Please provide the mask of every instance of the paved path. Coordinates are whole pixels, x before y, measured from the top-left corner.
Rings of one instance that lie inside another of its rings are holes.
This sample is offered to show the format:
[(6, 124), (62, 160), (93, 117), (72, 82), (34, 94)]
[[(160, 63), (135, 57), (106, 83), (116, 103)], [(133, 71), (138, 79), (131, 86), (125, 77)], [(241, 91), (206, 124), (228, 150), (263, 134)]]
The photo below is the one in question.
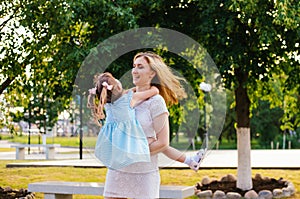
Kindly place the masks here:
[[(102, 163), (94, 157), (92, 149), (84, 149), (83, 158), (81, 161), (79, 158), (79, 153), (77, 148), (62, 148), (57, 149), (56, 160), (45, 160), (45, 155), (35, 151), (25, 155), (25, 159), (32, 160), (29, 162), (24, 162), (20, 163), (14, 162), (15, 158), (15, 152), (0, 152), (0, 160), (12, 160), (11, 163), (7, 164), (7, 167), (27, 167), (34, 166), (32, 167), (47, 166), (61, 166), (84, 167), (90, 167), (99, 168), (104, 167)], [(252, 168), (291, 169), (300, 169), (300, 150), (251, 150), (251, 164)], [(203, 161), (201, 165), (202, 168), (210, 169), (217, 168), (237, 168), (237, 150), (213, 150), (208, 152), (207, 157)], [(184, 164), (171, 160), (162, 154), (159, 154), (159, 166), (162, 168), (173, 168), (182, 169), (189, 168)], [(0, 148), (9, 148), (9, 143), (6, 143), (0, 140)], [(187, 154), (194, 154), (194, 151), (188, 151)], [(31, 161), (36, 160), (38, 161)]]

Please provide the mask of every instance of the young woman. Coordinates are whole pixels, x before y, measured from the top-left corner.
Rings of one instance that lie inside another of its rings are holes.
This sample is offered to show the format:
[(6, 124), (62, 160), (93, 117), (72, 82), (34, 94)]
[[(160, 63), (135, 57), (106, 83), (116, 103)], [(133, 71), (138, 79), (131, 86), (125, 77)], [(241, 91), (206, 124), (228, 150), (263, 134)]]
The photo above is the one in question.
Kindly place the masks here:
[(160, 178), (158, 164), (158, 153), (162, 152), (171, 158), (180, 162), (184, 162), (189, 165), (192, 169), (197, 170), (199, 166), (198, 162), (204, 154), (200, 153), (192, 157), (188, 157), (183, 153), (169, 146), (169, 123), (168, 117), (169, 115), (166, 104), (172, 104), (177, 103), (179, 99), (186, 97), (186, 94), (180, 83), (181, 78), (175, 76), (164, 62), (162, 58), (156, 54), (151, 52), (143, 52), (137, 54), (133, 60), (133, 67), (132, 71), (133, 83), (135, 84), (136, 92), (143, 92), (149, 90), (153, 86), (158, 87), (160, 95), (156, 95), (140, 103), (135, 107), (136, 117), (140, 124), (149, 142), (149, 146), (151, 154), (150, 158), (151, 162), (138, 162), (127, 166), (119, 170), (108, 169), (106, 178), (104, 194), (106, 199), (119, 198), (141, 198), (146, 199), (155, 198), (159, 198), (159, 194)]

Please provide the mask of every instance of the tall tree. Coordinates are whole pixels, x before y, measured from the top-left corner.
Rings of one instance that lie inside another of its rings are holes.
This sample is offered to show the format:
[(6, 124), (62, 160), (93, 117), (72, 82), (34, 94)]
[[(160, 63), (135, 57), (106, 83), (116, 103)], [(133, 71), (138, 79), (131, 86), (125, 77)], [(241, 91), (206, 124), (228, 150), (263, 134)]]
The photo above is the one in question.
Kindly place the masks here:
[[(250, 156), (250, 114), (251, 106), (259, 100), (254, 98), (258, 83), (267, 82), (276, 74), (284, 72), (286, 76), (284, 83), (286, 91), (294, 89), (299, 90), (300, 73), (299, 62), (299, 17), (300, 9), (298, 0), (280, 0), (276, 1), (262, 0), (231, 1), (213, 0), (193, 1), (189, 0), (171, 1), (158, 1), (154, 3), (149, 1), (102, 1), (90, 0), (70, 1), (56, 0), (52, 1), (44, 0), (38, 2), (30, 0), (24, 0), (10, 1), (6, 0), (1, 2), (1, 16), (5, 16), (1, 22), (1, 38), (0, 57), (3, 64), (1, 71), (1, 85), (0, 94), (17, 76), (26, 84), (26, 69), (33, 70), (37, 68), (50, 66), (57, 69), (52, 74), (60, 78), (59, 84), (53, 83), (55, 90), (53, 94), (61, 96), (70, 94), (72, 82), (83, 58), (87, 55), (90, 48), (94, 47), (104, 39), (123, 30), (139, 26), (164, 27), (182, 32), (198, 41), (206, 48), (218, 67), (227, 88), (233, 90), (235, 94), (238, 146), (238, 176), (237, 187), (246, 190), (252, 188)], [(19, 38), (23, 37), (23, 40), (18, 42), (16, 38), (18, 27), (28, 34), (19, 34)], [(44, 60), (48, 60), (46, 65)]]
[[(0, 70), (1, 74), (0, 79), (0, 94), (4, 92), (8, 93), (16, 89), (19, 93), (23, 93), (23, 98), (31, 99), (34, 91), (36, 99), (42, 94), (41, 102), (45, 98), (50, 103), (40, 103), (52, 108), (57, 107), (57, 110), (53, 111), (58, 113), (68, 106), (72, 92), (74, 79), (81, 64), (91, 48), (96, 46), (103, 40), (112, 35), (124, 30), (134, 27), (134, 19), (130, 8), (124, 8), (112, 1), (98, 0), (87, 1), (49, 0), (36, 1), (32, 0), (17, 0), (15, 1), (5, 0), (0, 3), (1, 8), (0, 33), (0, 59), (2, 64)], [(22, 107), (27, 107), (31, 100), (23, 100)], [(20, 105), (16, 102), (11, 104)], [(90, 71), (92, 74), (96, 71)]]
[(256, 104), (258, 100), (252, 97), (256, 91), (258, 82), (266, 82), (276, 74), (284, 72), (288, 76), (283, 84), (287, 85), (286, 89), (293, 87), (299, 88), (299, 76), (300, 72), (299, 63), (299, 28), (300, 20), (299, 15), (300, 11), (299, 2), (295, 0), (281, 0), (277, 1), (259, 0), (252, 1), (252, 0), (241, 1), (235, 0), (225, 1), (221, 0), (211, 1), (185, 1), (159, 1), (154, 4), (145, 2), (141, 4), (133, 5), (135, 14), (139, 17), (137, 22), (141, 26), (158, 26), (176, 30), (191, 36), (206, 48), (220, 70), (222, 77), (227, 88), (234, 91), (235, 95), (235, 106), (237, 122), (238, 152), (238, 174), (237, 187), (242, 189), (247, 190), (252, 188), (251, 168), (250, 149), (250, 112), (252, 104)]

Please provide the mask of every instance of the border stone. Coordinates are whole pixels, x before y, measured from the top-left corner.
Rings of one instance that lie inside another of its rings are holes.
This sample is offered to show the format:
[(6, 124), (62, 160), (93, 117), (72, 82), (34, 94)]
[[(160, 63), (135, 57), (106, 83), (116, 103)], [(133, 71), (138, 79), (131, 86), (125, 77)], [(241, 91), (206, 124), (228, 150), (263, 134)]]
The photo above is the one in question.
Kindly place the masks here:
[(211, 199), (213, 194), (211, 190), (204, 190), (206, 191), (201, 191), (197, 193), (198, 198), (203, 199)]
[(218, 190), (213, 193), (213, 198), (211, 199), (226, 199), (226, 195), (225, 192)]
[(269, 190), (263, 190), (259, 192), (258, 195), (260, 199), (272, 199), (273, 197), (273, 195), (271, 191)]
[(207, 176), (203, 177), (203, 178), (201, 182), (202, 185), (207, 185), (211, 182), (209, 177)]
[[(201, 190), (196, 188), (195, 193), (200, 199), (238, 199), (242, 198), (249, 199), (277, 199), (290, 197), (296, 193), (295, 187), (292, 182), (286, 181), (285, 180), (285, 185), (288, 187), (278, 188), (271, 191), (269, 190), (261, 190), (258, 194), (255, 190), (250, 190), (244, 194), (244, 196), (238, 193), (234, 192), (228, 192), (227, 194), (223, 191), (221, 190), (217, 190), (213, 194), (211, 190), (205, 190), (201, 191)], [(227, 174), (229, 175), (223, 176), (220, 180), (220, 182), (232, 182), (236, 181), (236, 177), (231, 174)], [(205, 176), (202, 180), (200, 184), (199, 181), (196, 185), (196, 187), (201, 187), (201, 185), (207, 185), (211, 183), (212, 181), (209, 177)], [(267, 177), (262, 177), (261, 174), (256, 174), (254, 178), (252, 179), (258, 180), (271, 181), (271, 178)], [(283, 181), (282, 177), (279, 179)], [(218, 181), (214, 179), (213, 181)]]
[(251, 190), (247, 192), (246, 192), (244, 196), (245, 199), (254, 199), (258, 198), (258, 194), (255, 192), (257, 191)]
[(226, 195), (227, 199), (238, 199), (242, 198), (241, 194), (234, 192), (228, 192)]
[(274, 189), (272, 193), (273, 193), (273, 198), (278, 199), (278, 198), (282, 198), (283, 197), (283, 193), (282, 189)]

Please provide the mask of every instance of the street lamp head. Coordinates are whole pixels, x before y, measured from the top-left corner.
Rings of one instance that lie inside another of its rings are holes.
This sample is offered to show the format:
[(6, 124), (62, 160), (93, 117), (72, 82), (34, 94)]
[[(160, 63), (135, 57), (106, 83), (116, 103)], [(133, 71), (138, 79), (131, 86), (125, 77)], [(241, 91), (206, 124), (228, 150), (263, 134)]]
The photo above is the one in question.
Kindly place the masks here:
[(27, 112), (26, 113), (25, 111), (24, 116), (27, 120), (29, 117), (29, 113)]
[(201, 82), (200, 85), (199, 84), (201, 90), (205, 92), (210, 92), (212, 88), (210, 84), (203, 82)]

